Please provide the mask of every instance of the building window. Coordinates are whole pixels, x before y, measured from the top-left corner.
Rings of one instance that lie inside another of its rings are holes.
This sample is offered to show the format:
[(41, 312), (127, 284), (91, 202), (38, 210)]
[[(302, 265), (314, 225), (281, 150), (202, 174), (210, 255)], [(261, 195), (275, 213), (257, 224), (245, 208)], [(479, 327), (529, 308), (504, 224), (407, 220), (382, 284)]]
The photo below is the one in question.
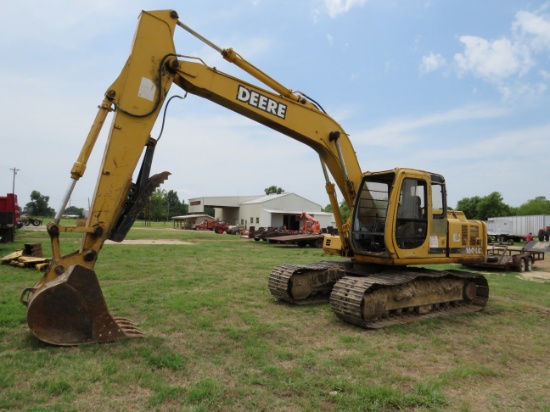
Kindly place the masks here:
[(251, 224), (252, 223), (254, 222), (254, 218), (252, 216), (250, 219)]
[(256, 222), (258, 225), (259, 221), (259, 217), (256, 217)]
[(241, 225), (244, 225), (244, 219), (241, 219)]

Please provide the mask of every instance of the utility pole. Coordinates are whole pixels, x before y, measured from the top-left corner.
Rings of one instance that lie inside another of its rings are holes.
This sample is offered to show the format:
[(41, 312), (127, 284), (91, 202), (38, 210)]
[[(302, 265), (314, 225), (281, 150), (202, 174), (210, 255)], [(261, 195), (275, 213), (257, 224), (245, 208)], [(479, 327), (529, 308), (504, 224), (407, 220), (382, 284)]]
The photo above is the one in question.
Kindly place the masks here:
[(15, 167), (9, 169), (13, 171), (13, 178), (12, 189), (12, 193), (15, 194), (15, 177), (18, 171), (20, 171), (20, 169), (18, 169)]

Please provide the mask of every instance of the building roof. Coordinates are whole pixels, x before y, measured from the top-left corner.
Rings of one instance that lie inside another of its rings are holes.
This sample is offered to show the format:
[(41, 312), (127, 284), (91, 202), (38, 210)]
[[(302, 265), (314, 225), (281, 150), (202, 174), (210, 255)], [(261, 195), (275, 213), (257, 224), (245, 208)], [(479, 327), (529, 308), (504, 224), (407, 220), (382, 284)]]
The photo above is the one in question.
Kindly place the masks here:
[(201, 213), (203, 214), (191, 214), (187, 215), (175, 216), (171, 217), (172, 220), (183, 220), (196, 218), (203, 217), (207, 217), (213, 219), (215, 219), (213, 217), (207, 214)]
[[(269, 202), (278, 199), (288, 196), (293, 196), (297, 198), (300, 198), (306, 201), (316, 205), (321, 206), (316, 203), (309, 200), (305, 198), (304, 197), (291, 192), (283, 192), (285, 193), (277, 194), (273, 194), (265, 195), (249, 201), (242, 203), (245, 204), (257, 204)], [(302, 214), (302, 211), (298, 212)]]
[(272, 194), (260, 196), (258, 198), (242, 203), (245, 204), (253, 204), (266, 202), (266, 201), (284, 197), (292, 193), (282, 193), (280, 194)]
[[(274, 214), (293, 214), (300, 215), (305, 211), (303, 210), (298, 211), (296, 210), (291, 210), (271, 209), (262, 209), (263, 211)], [(314, 217), (317, 215), (318, 216), (332, 216), (333, 214), (332, 212), (313, 211), (309, 212), (308, 213)]]

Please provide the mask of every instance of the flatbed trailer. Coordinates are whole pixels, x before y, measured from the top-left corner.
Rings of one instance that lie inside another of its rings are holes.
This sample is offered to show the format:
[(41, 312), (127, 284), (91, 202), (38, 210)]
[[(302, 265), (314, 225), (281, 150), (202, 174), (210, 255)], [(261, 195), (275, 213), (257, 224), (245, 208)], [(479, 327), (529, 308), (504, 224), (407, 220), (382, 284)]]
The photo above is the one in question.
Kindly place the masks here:
[(249, 234), (249, 238), (254, 238), (255, 241), (266, 241), (273, 243), (295, 244), (301, 247), (309, 246), (313, 247), (322, 248), (324, 236), (322, 233), (309, 233), (299, 230), (293, 230), (279, 229), (274, 227), (264, 228), (262, 227)]
[(528, 244), (524, 247), (516, 247), (499, 244), (497, 245), (490, 245), (484, 262), (466, 265), (464, 266), (490, 268), (506, 270), (511, 270), (521, 272), (531, 271), (536, 261), (540, 261), (545, 259), (545, 249), (530, 249)]
[(294, 244), (300, 247), (304, 247), (308, 246), (317, 248), (321, 248), (323, 246), (324, 234), (295, 234), (293, 235), (288, 235), (268, 237), (265, 239), (270, 243)]

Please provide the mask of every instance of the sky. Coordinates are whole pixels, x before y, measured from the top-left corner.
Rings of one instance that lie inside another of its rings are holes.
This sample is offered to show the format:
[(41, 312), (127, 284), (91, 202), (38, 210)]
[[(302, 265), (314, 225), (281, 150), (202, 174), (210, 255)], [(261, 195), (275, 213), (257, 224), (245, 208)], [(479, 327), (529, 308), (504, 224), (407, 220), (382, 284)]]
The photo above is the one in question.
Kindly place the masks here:
[[(120, 72), (128, 55), (140, 10), (175, 9), (181, 21), (218, 46), (232, 49), (288, 88), (301, 91), (316, 100), (349, 133), (362, 169), (370, 172), (405, 166), (441, 174), (446, 177), (449, 206), (453, 207), (464, 198), (500, 192), (505, 203), (515, 207), (539, 196), (550, 197), (550, 1), (506, 0), (184, 0), (162, 1), (142, 0), (46, 1), (21, 0), (4, 4), (0, 18), (0, 112), (2, 128), (0, 135), (0, 195), (12, 192), (15, 168), (15, 190), (21, 206), (29, 202), (33, 189), (48, 197), (50, 206), (58, 210), (70, 182), (70, 173), (106, 90)], [(173, 173), (161, 188), (176, 191), (181, 200), (205, 196), (259, 196), (272, 184), (324, 206), (329, 203), (318, 155), (308, 147), (200, 97), (189, 95), (185, 100), (174, 100), (168, 109), (165, 128), (153, 162), (152, 173), (167, 171)], [(246, 80), (251, 78), (178, 26), (174, 41), (178, 53), (202, 58), (209, 66)], [(86, 208), (93, 195), (108, 125), (91, 158), (85, 175), (77, 184), (69, 205)], [(184, 93), (174, 84), (171, 95)], [(151, 135), (159, 134), (160, 120)]]

